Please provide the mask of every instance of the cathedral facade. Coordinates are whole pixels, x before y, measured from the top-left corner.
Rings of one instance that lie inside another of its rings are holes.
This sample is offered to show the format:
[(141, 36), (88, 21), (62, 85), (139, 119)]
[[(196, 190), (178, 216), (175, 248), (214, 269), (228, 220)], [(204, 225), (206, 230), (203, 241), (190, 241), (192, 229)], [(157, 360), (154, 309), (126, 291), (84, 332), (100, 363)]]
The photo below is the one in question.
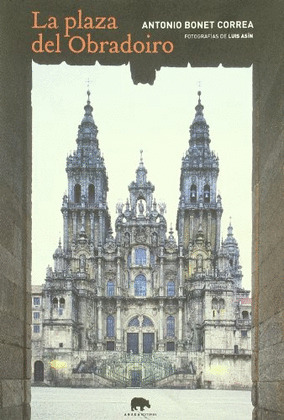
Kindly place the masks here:
[(158, 204), (153, 197), (155, 187), (148, 179), (142, 155), (133, 181), (129, 185), (129, 197), (125, 204), (118, 203), (114, 232), (112, 231), (107, 203), (108, 181), (104, 160), (99, 149), (96, 125), (94, 121), (89, 93), (83, 120), (79, 126), (76, 151), (67, 158), (68, 193), (64, 195), (61, 210), (63, 218), (63, 237), (54, 254), (54, 268), (48, 267), (45, 282), (42, 287), (35, 287), (33, 293), (33, 327), (32, 334), (33, 356), (32, 366), (34, 382), (66, 386), (127, 386), (235, 388), (248, 388), (250, 384), (250, 369), (251, 347), (250, 341), (251, 315), (249, 292), (242, 288), (242, 274), (239, 259), (239, 248), (230, 222), (226, 239), (221, 242), (222, 201), (217, 192), (219, 165), (218, 158), (210, 149), (209, 127), (205, 120), (199, 92), (194, 119), (190, 127), (189, 146), (182, 161), (180, 181), (180, 197), (177, 210), (176, 239), (172, 228), (168, 230), (165, 215), (165, 203)]

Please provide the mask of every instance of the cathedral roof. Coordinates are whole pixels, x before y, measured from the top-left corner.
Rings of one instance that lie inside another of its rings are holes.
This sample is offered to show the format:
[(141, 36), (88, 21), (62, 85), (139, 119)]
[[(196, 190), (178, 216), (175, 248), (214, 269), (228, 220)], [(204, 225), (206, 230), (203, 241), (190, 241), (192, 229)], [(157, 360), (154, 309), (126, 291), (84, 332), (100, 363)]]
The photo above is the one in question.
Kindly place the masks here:
[(78, 139), (89, 139), (87, 140), (95, 139), (98, 131), (92, 115), (93, 108), (90, 103), (90, 92), (88, 89), (87, 93), (88, 97), (87, 103), (84, 108), (85, 112), (84, 116), (79, 126), (78, 135)]
[(182, 161), (182, 168), (195, 169), (199, 170), (201, 167), (206, 168), (211, 168), (217, 171), (219, 166), (218, 157), (212, 152), (210, 150), (209, 126), (206, 121), (203, 113), (204, 107), (201, 102), (201, 93), (202, 92), (198, 91), (198, 103), (195, 108), (196, 113), (193, 121), (191, 125), (189, 130), (190, 134), (189, 144), (189, 148), (187, 151), (185, 156)]
[(228, 225), (227, 232), (228, 230), (227, 236), (224, 242), (224, 246), (238, 246), (237, 242), (233, 235), (233, 228), (230, 221), (229, 227)]
[(97, 168), (105, 171), (104, 159), (99, 148), (98, 141), (97, 137), (98, 129), (94, 121), (93, 114), (93, 108), (90, 101), (90, 92), (88, 89), (87, 94), (87, 103), (84, 107), (84, 115), (80, 125), (78, 127), (77, 145), (77, 149), (72, 155), (68, 156), (67, 161), (67, 171), (75, 169), (89, 168), (93, 169)]
[(203, 113), (204, 107), (201, 103), (201, 91), (198, 91), (198, 95), (199, 97), (197, 106), (195, 108), (196, 112), (195, 117), (190, 127), (190, 140), (191, 144), (196, 144), (197, 140), (199, 142), (201, 141), (208, 144), (210, 143), (209, 134), (209, 126), (206, 121)]

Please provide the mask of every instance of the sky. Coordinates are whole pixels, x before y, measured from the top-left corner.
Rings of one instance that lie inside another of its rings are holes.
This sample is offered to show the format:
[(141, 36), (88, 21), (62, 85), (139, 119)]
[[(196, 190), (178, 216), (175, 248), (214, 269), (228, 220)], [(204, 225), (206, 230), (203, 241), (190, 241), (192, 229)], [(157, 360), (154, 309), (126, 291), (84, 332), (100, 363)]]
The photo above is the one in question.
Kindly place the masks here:
[(82, 120), (87, 99), (88, 79), (94, 119), (99, 131), (98, 135), (99, 145), (104, 157), (109, 181), (108, 204), (114, 230), (116, 202), (125, 202), (128, 195), (128, 185), (134, 180), (140, 157), (140, 150), (143, 150), (143, 160), (148, 172), (148, 178), (155, 186), (154, 196), (158, 202), (166, 202), (166, 217), (169, 229), (171, 224), (175, 229), (178, 201), (181, 160), (189, 145), (189, 127), (193, 120), (198, 99), (197, 91), (202, 90), (201, 101), (204, 106), (204, 116), (210, 128), (211, 148), (219, 157), (219, 173), (217, 188), (222, 198), (223, 209), (222, 224), (222, 235), (225, 240), (231, 216), (233, 231), (240, 248), (240, 261), (243, 268), (243, 287), (251, 289), (251, 183), (252, 161), (252, 68), (190, 68), (163, 68), (157, 72), (154, 85), (133, 85), (129, 66), (69, 66), (64, 63), (60, 65), (33, 65), (33, 84), (32, 95), (33, 117), (33, 173), (32, 196), (32, 284), (44, 284), (46, 267), (53, 264), (52, 256), (63, 233), (63, 221), (61, 211), (62, 198), (67, 189), (66, 156), (75, 150), (78, 127)]

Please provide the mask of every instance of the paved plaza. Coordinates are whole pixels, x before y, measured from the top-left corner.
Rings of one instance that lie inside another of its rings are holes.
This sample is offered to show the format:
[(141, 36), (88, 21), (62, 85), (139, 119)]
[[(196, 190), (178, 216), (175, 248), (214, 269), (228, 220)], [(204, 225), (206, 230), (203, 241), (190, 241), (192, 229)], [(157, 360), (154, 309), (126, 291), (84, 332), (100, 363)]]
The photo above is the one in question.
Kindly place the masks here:
[[(252, 407), (250, 391), (195, 390), (123, 389), (98, 389), (66, 388), (38, 388), (32, 387), (32, 420), (120, 420), (129, 418), (167, 420), (251, 420)], [(145, 407), (144, 411), (131, 411), (131, 400), (135, 397), (141, 397), (149, 401), (151, 408)]]

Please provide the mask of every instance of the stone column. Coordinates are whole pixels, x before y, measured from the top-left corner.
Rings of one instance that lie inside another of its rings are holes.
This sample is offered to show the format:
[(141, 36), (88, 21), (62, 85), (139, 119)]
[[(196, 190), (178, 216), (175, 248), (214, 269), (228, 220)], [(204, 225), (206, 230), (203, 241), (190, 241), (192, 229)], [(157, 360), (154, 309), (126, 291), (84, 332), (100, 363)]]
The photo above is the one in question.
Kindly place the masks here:
[(93, 244), (94, 241), (94, 214), (93, 210), (90, 214), (90, 239)]
[(220, 241), (221, 225), (221, 218), (222, 212), (221, 210), (217, 210), (217, 219), (216, 236), (216, 253), (219, 249), (220, 245)]
[(164, 302), (161, 300), (160, 299), (159, 306), (159, 328), (158, 332), (159, 336), (157, 342), (158, 340), (158, 351), (164, 351), (164, 333), (163, 329), (164, 319)]
[(100, 210), (99, 213), (99, 229), (98, 240), (99, 244), (103, 245), (103, 225), (102, 210)]
[(183, 209), (179, 209), (178, 220), (178, 243), (179, 245), (183, 244), (184, 238), (184, 211)]
[(160, 279), (159, 296), (164, 296), (164, 268), (163, 253), (163, 249), (161, 246), (160, 251)]
[(73, 230), (73, 241), (76, 241), (77, 225), (77, 215), (75, 211), (72, 214)]
[(102, 333), (102, 303), (100, 300), (98, 303), (98, 350), (102, 350), (103, 346), (102, 345), (103, 334)]
[(211, 216), (211, 213), (209, 210), (208, 214), (207, 233), (207, 241), (211, 243), (211, 228), (212, 230), (211, 225), (212, 220)]
[(116, 350), (121, 350), (122, 341), (121, 328), (121, 304), (120, 300), (117, 300), (116, 315)]
[(194, 222), (194, 217), (192, 213), (190, 216), (190, 225), (189, 240), (192, 242), (194, 238), (193, 238)]
[(183, 341), (182, 343), (183, 335), (183, 304), (180, 300), (179, 304), (178, 321), (178, 337), (177, 350), (182, 351), (183, 349)]
[(118, 245), (117, 254), (117, 286), (117, 295), (120, 296), (121, 296), (121, 269), (120, 252), (120, 248)]
[(99, 255), (98, 258), (98, 279), (97, 286), (98, 296), (102, 296), (102, 274), (101, 257), (101, 247), (99, 247), (98, 250)]
[(82, 227), (85, 232), (85, 211), (81, 211), (81, 225), (80, 230)]
[(79, 318), (79, 322), (81, 325), (80, 334), (81, 332), (81, 350), (85, 350), (87, 349), (86, 328), (86, 304), (87, 304), (85, 296), (80, 296), (79, 303), (78, 312)]
[(63, 243), (63, 248), (64, 252), (66, 252), (68, 247), (68, 212), (67, 210), (63, 210), (63, 230), (64, 234)]
[(178, 292), (179, 296), (183, 296), (183, 250), (181, 245), (179, 248), (179, 287)]

